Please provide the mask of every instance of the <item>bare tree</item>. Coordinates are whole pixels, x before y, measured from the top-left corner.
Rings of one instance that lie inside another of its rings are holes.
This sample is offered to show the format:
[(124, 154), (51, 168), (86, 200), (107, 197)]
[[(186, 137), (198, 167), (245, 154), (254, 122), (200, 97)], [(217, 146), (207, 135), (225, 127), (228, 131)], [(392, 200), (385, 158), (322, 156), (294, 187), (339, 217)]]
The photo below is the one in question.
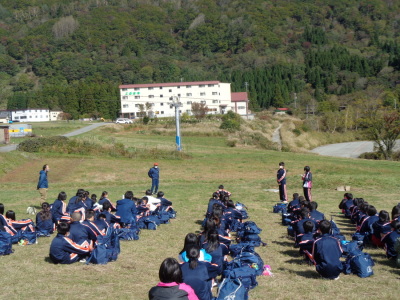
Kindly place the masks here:
[(73, 18), (73, 16), (70, 16), (66, 17), (60, 18), (60, 20), (53, 25), (52, 31), (53, 33), (55, 38), (60, 39), (58, 38), (63, 38), (72, 34), (79, 26), (79, 25), (78, 21)]
[(200, 119), (204, 118), (208, 110), (208, 107), (203, 103), (193, 102), (191, 106), (192, 112), (196, 119)]

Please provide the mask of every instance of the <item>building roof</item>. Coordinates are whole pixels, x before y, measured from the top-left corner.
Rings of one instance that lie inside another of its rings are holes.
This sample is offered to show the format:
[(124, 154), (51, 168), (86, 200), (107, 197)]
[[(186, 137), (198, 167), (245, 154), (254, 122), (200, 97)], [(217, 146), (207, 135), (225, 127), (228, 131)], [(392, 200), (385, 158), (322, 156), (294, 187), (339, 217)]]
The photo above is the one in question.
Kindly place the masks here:
[(248, 102), (248, 96), (247, 92), (233, 92), (235, 93), (231, 93), (231, 102)]
[(276, 108), (277, 111), (288, 111), (291, 109), (287, 108)]
[(221, 81), (197, 81), (195, 82), (183, 82), (165, 83), (161, 83), (141, 84), (136, 84), (120, 85), (119, 87), (120, 89), (125, 88), (138, 88), (157, 87), (170, 87), (179, 86), (198, 85), (217, 84), (221, 83), (219, 82)]

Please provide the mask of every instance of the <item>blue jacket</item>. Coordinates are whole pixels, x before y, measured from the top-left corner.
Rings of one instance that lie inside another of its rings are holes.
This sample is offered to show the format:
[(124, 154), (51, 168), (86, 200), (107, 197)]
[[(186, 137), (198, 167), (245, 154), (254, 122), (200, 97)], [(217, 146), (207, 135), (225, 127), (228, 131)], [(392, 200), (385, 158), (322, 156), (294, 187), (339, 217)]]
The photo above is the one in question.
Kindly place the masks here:
[(98, 239), (97, 238), (94, 232), (88, 227), (82, 224), (78, 221), (75, 221), (70, 224), (70, 231), (69, 238), (75, 242), (76, 243), (80, 245), (86, 241), (90, 244), (91, 241), (95, 241)]
[(108, 211), (101, 211), (99, 215), (100, 217), (100, 214), (104, 214), (106, 218), (107, 223), (111, 224), (114, 223), (119, 223), (121, 222), (121, 218), (120, 217), (113, 214)]
[(311, 212), (310, 210), (310, 218), (315, 221), (318, 222), (319, 222), (325, 219), (325, 218), (324, 214), (316, 210), (312, 210)]
[(59, 221), (66, 211), (66, 205), (64, 201), (60, 200), (57, 199), (52, 205), (51, 207), (51, 211), (54, 224), (55, 222), (56, 224), (58, 220)]
[(73, 263), (79, 259), (79, 256), (83, 256), (89, 254), (89, 249), (80, 246), (75, 243), (69, 238), (61, 234), (57, 234), (57, 235), (53, 240), (50, 247), (50, 257), (54, 263), (67, 264)]
[(190, 269), (189, 262), (182, 263), (180, 266), (183, 274), (183, 282), (191, 286), (200, 300), (209, 300), (213, 299), (211, 291), (212, 278), (216, 277), (218, 273), (218, 267), (217, 265), (202, 261), (198, 261), (198, 266), (194, 269)]
[(277, 182), (280, 184), (286, 184), (286, 170), (284, 169), (279, 169), (277, 172)]
[(148, 172), (148, 176), (153, 179), (159, 179), (159, 168), (152, 167)]
[(50, 213), (50, 218), (46, 220), (43, 220), (41, 216), (41, 215), (40, 211), (36, 216), (36, 230), (40, 233), (45, 235), (49, 235), (53, 233), (54, 229), (54, 225), (51, 214)]
[(137, 211), (135, 203), (130, 199), (123, 199), (117, 201), (116, 210), (116, 216), (119, 216), (122, 223), (127, 223), (125, 224), (131, 223), (135, 223), (136, 219)]
[(382, 241), (385, 245), (386, 254), (388, 258), (396, 258), (398, 255), (396, 251), (394, 246), (398, 237), (399, 239), (400, 235), (397, 231), (393, 231), (389, 233), (382, 239)]
[[(220, 243), (219, 247), (215, 250), (211, 252), (206, 252), (212, 257), (211, 263), (218, 265), (219, 269), (218, 273), (221, 274), (223, 270), (223, 264), (225, 255), (227, 255), (229, 254), (229, 250), (227, 246), (225, 244), (221, 243)], [(202, 248), (206, 250), (207, 251), (208, 243), (206, 242), (202, 244)]]
[(48, 188), (48, 185), (47, 172), (43, 170), (42, 169), (39, 173), (39, 178), (37, 186), (37, 189), (42, 188)]
[(316, 270), (322, 277), (326, 278), (333, 279), (339, 276), (342, 271), (343, 267), (340, 258), (342, 255), (342, 249), (339, 240), (328, 234), (324, 234), (321, 238), (317, 239), (314, 243), (313, 248), (313, 252), (312, 254), (316, 264)]

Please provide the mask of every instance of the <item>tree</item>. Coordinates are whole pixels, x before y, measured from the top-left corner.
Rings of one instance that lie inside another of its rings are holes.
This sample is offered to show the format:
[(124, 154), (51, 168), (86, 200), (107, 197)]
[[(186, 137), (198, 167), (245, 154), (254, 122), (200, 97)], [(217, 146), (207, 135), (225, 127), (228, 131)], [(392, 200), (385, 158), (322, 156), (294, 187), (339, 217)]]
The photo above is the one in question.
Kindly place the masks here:
[(203, 103), (193, 102), (191, 106), (191, 108), (192, 112), (196, 119), (202, 119), (205, 117), (207, 110), (208, 112), (208, 107)]
[(378, 111), (373, 118), (368, 119), (368, 126), (369, 124), (368, 133), (369, 137), (373, 140), (377, 148), (379, 153), (383, 154), (386, 160), (391, 160), (391, 159), (396, 142), (400, 135), (400, 113), (397, 111)]

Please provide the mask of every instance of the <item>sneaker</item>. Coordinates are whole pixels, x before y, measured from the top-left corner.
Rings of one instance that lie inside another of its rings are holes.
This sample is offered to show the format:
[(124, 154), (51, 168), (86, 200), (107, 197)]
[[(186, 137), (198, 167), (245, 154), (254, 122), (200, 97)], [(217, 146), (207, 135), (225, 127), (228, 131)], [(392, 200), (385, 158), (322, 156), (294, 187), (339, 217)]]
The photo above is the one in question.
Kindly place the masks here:
[(341, 277), (339, 276), (335, 278), (332, 280), (337, 280)]
[(86, 263), (86, 259), (82, 259), (78, 262), (82, 263)]

